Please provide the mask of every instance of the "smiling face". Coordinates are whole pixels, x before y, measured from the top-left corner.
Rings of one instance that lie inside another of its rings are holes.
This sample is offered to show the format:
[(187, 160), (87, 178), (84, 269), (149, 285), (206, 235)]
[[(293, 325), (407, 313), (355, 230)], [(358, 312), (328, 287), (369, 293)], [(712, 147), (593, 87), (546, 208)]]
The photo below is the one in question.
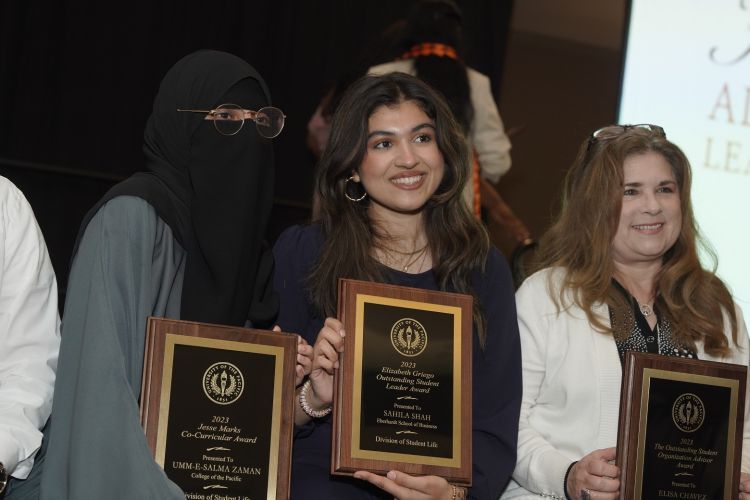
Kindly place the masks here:
[(612, 243), (613, 257), (616, 264), (628, 266), (643, 263), (661, 263), (661, 258), (676, 242), (681, 231), (682, 217), (679, 190), (671, 165), (661, 154), (652, 151), (644, 153), (629, 155), (623, 163), (624, 184), (621, 213), (616, 233)]
[(366, 152), (354, 180), (362, 183), (370, 199), (369, 211), (372, 217), (382, 219), (398, 214), (418, 214), (438, 188), (443, 178), (445, 162), (436, 140), (434, 123), (414, 101), (405, 101), (393, 106), (379, 106), (369, 118)]

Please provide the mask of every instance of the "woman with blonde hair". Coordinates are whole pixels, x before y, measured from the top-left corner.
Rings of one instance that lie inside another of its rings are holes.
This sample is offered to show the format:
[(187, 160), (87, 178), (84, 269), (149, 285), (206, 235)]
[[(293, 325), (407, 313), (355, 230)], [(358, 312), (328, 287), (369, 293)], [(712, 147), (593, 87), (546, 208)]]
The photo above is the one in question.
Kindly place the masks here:
[[(533, 498), (618, 499), (621, 470), (614, 464), (622, 365), (627, 350), (748, 365), (748, 334), (740, 311), (723, 281), (700, 264), (698, 247), (702, 244), (692, 210), (690, 164), (682, 151), (667, 139), (662, 127), (646, 125), (613, 125), (595, 131), (583, 144), (566, 178), (560, 214), (540, 242), (539, 270), (522, 285), (516, 296), (522, 345), (524, 390), (519, 427), (518, 457), (513, 479), (502, 498)], [(750, 469), (750, 405), (746, 404), (742, 462), (743, 480)]]

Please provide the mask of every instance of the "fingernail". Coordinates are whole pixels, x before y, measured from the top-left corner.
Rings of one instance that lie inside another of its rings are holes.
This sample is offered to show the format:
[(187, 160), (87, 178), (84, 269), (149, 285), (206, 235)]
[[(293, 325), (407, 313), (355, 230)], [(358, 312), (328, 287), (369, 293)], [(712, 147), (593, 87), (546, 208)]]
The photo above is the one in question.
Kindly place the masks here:
[(362, 473), (360, 472), (355, 472), (353, 476), (358, 479), (362, 479)]
[(395, 480), (396, 478), (396, 472), (392, 470), (387, 473), (387, 478), (391, 480)]

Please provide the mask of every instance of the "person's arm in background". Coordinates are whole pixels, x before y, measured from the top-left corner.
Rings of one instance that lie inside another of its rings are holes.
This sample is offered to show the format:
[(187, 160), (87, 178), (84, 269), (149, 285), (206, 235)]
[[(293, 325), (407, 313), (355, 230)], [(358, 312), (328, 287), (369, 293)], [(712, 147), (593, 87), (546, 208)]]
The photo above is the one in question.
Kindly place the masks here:
[(0, 177), (0, 232), (0, 336), (0, 459), (10, 476), (25, 480), (33, 466), (35, 454), (41, 444), (43, 427), (50, 414), (60, 338), (57, 305), (57, 284), (42, 234), (38, 226), (31, 208), (21, 192), (6, 179)]
[(506, 133), (491, 91), (489, 78), (471, 69), (467, 69), (469, 79), (472, 105), (474, 109), (474, 115), (470, 135), (471, 142), (478, 156), (481, 170), (481, 176), (494, 184), (498, 182), (503, 175), (507, 173), (511, 166), (511, 143)]
[(482, 207), (487, 210), (490, 219), (502, 227), (520, 243), (525, 242), (531, 238), (530, 232), (499, 194), (494, 186), (511, 167), (511, 142), (505, 130), (491, 91), (489, 77), (468, 68), (474, 117), (471, 132), (471, 139), (480, 167), (480, 196)]

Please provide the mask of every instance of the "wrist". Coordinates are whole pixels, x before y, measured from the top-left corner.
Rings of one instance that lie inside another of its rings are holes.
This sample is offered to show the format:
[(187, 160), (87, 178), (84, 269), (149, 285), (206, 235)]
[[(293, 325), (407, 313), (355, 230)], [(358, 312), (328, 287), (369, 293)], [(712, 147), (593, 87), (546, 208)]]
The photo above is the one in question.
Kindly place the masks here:
[(463, 487), (450, 484), (451, 490), (451, 495), (450, 500), (467, 500), (467, 489)]
[(570, 464), (564, 476), (563, 485), (563, 491), (565, 495), (566, 500), (572, 500), (568, 492), (568, 479), (571, 472), (573, 468), (578, 462), (579, 461), (575, 461)]
[(300, 406), (305, 413), (312, 418), (321, 418), (329, 414), (332, 410), (332, 405), (324, 403), (318, 399), (314, 393), (314, 390), (310, 390), (312, 386), (310, 379), (308, 379), (302, 386), (299, 392), (298, 398)]

